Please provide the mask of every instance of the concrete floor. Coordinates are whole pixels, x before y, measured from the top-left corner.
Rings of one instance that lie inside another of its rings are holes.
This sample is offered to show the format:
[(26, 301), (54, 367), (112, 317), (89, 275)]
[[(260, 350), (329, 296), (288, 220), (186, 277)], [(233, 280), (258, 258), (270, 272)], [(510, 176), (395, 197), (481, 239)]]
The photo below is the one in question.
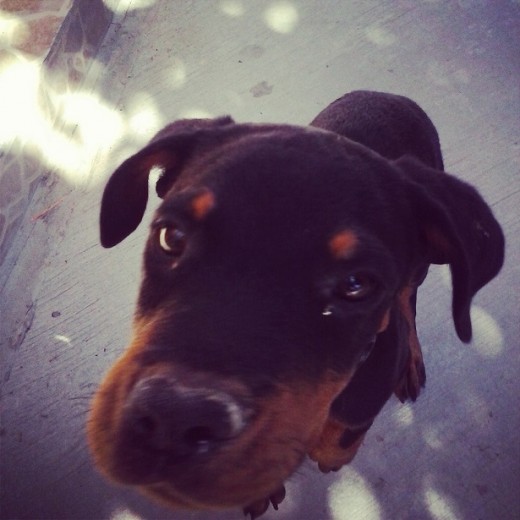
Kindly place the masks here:
[[(102, 375), (126, 344), (139, 278), (140, 255), (147, 225), (113, 250), (103, 250), (98, 243), (98, 211), (102, 185), (115, 165), (167, 121), (186, 116), (231, 114), (238, 121), (307, 123), (320, 109), (346, 91), (363, 88), (394, 92), (412, 97), (427, 111), (439, 130), (447, 169), (477, 186), (504, 227), (508, 240), (506, 264), (500, 276), (477, 295), (473, 309), (474, 342), (464, 346), (456, 338), (450, 316), (450, 290), (445, 268), (434, 268), (420, 293), (418, 325), (425, 352), (428, 386), (415, 405), (401, 405), (393, 398), (377, 420), (353, 464), (334, 475), (323, 476), (312, 464), (305, 464), (288, 483), (288, 499), (268, 519), (338, 520), (419, 519), (487, 520), (520, 518), (520, 432), (519, 225), (520, 5), (507, 0), (411, 1), (200, 0), (196, 1), (136, 0), (110, 3), (120, 7), (73, 115), (78, 125), (74, 143), (95, 150), (86, 163), (63, 172), (59, 182), (35, 195), (29, 239), (11, 276), (8, 294), (13, 299), (23, 290), (31, 295), (24, 334), (2, 340), (1, 518), (6, 519), (183, 519), (228, 520), (241, 518), (240, 511), (205, 513), (168, 512), (127, 490), (110, 486), (94, 471), (85, 445), (84, 424), (91, 396)], [(11, 302), (4, 294), (3, 309)]]

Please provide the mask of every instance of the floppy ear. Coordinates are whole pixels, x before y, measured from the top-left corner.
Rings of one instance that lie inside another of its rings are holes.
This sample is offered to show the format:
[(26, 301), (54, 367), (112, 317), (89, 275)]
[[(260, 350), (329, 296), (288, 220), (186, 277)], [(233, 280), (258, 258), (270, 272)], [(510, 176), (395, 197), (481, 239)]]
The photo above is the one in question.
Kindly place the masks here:
[(229, 116), (216, 119), (198, 119), (177, 121), (167, 126), (158, 133), (145, 148), (122, 163), (111, 176), (105, 188), (102, 198), (100, 220), (101, 244), (107, 248), (115, 246), (135, 230), (141, 221), (145, 211), (148, 197), (148, 179), (151, 169), (155, 166), (162, 168), (162, 173), (156, 185), (156, 192), (162, 199), (178, 177), (186, 161), (193, 153), (203, 135), (216, 128), (233, 124), (233, 120)]
[(494, 217), (489, 207), (474, 188), (449, 174), (426, 167), (420, 162), (409, 157), (403, 157), (394, 162), (404, 174), (407, 180), (425, 246), (426, 262), (437, 264), (449, 264), (452, 276), (453, 295), (452, 306), (453, 317), (457, 334), (462, 341), (467, 342), (471, 341), (472, 331), (470, 313), (471, 302), (476, 292), (497, 275), (502, 266), (504, 258), (504, 237), (500, 226)]

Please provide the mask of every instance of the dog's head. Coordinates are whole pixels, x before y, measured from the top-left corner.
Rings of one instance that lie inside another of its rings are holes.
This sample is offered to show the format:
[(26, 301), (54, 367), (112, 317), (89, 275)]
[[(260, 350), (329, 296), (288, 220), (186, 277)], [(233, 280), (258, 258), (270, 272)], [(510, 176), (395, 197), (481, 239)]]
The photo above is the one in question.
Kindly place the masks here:
[(153, 219), (144, 255), (144, 272), (130, 345), (108, 374), (96, 395), (89, 423), (89, 439), (98, 465), (111, 479), (136, 486), (170, 504), (191, 507), (223, 507), (247, 504), (272, 493), (297, 467), (317, 442), (335, 398), (342, 392), (395, 312), (398, 295), (430, 263), (450, 263), (453, 279), (453, 315), (458, 334), (465, 342), (471, 338), (469, 307), (473, 294), (497, 273), (502, 263), (503, 238), (500, 229), (480, 196), (468, 185), (407, 158), (392, 163), (366, 148), (333, 133), (315, 129), (276, 125), (239, 125), (229, 118), (177, 122), (165, 128), (142, 150), (124, 162), (111, 177), (104, 192), (101, 213), (101, 239), (105, 248), (118, 244), (139, 225), (146, 207), (149, 171), (155, 166), (163, 170), (155, 188), (163, 200)]

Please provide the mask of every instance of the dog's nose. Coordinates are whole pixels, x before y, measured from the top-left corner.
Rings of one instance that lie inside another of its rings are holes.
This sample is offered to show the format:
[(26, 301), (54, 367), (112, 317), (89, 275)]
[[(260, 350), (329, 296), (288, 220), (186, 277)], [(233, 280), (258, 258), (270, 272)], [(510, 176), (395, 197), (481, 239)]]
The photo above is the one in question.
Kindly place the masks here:
[(167, 454), (171, 457), (181, 459), (198, 455), (209, 454), (226, 441), (238, 435), (246, 425), (246, 415), (243, 407), (227, 393), (210, 389), (189, 387), (166, 377), (153, 376), (143, 379), (137, 383), (130, 393), (125, 406), (124, 419), (126, 432), (141, 449)]

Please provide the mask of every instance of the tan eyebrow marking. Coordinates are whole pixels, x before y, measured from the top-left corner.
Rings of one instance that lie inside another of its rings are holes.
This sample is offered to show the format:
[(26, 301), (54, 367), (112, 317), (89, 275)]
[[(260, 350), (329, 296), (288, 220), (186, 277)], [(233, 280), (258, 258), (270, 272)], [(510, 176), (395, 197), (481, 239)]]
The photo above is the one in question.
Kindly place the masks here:
[(347, 229), (336, 233), (328, 242), (329, 249), (335, 259), (349, 259), (357, 249), (358, 241), (356, 234), (352, 231)]
[(193, 217), (198, 221), (203, 220), (212, 209), (215, 205), (215, 197), (213, 193), (209, 190), (205, 189), (202, 193), (194, 197), (191, 201), (191, 208)]

